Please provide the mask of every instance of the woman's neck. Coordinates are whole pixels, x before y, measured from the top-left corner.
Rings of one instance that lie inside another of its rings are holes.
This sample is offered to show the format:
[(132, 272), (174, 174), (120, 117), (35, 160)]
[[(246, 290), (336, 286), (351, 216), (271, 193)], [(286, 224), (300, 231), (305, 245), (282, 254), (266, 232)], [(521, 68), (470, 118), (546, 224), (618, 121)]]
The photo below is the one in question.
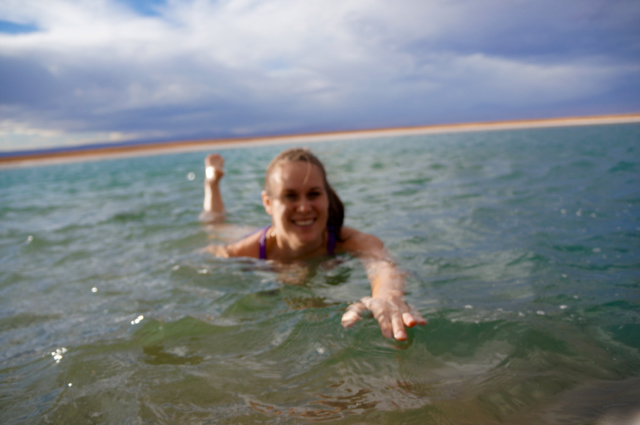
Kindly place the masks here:
[(271, 228), (267, 236), (267, 249), (270, 258), (285, 263), (287, 263), (304, 260), (314, 257), (320, 256), (325, 254), (327, 242), (327, 231), (323, 231), (319, 238), (315, 241), (305, 244), (297, 244), (293, 243), (285, 237), (283, 237)]

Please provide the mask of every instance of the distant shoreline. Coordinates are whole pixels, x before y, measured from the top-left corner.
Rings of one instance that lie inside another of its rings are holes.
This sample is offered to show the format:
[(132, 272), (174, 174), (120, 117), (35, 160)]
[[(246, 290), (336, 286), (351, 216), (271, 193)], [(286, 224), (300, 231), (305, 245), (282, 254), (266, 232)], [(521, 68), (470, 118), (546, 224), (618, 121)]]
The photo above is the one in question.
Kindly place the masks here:
[(640, 113), (626, 114), (523, 120), (464, 123), (391, 128), (318, 133), (291, 135), (180, 141), (110, 146), (101, 145), (95, 148), (87, 146), (52, 152), (23, 152), (17, 155), (0, 156), (0, 168), (8, 168), (113, 158), (196, 151), (217, 150), (247, 146), (298, 143), (304, 144), (325, 141), (348, 140), (366, 137), (381, 137), (411, 135), (519, 129), (634, 123), (640, 123)]

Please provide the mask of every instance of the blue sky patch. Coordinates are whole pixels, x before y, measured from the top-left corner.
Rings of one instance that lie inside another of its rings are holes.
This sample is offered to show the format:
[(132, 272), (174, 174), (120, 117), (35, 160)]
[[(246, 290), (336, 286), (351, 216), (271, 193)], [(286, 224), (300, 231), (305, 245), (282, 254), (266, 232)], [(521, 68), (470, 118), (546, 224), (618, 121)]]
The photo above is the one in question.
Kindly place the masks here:
[(141, 15), (146, 16), (159, 16), (160, 14), (158, 11), (159, 8), (166, 5), (166, 0), (119, 0), (124, 4)]
[(0, 20), (0, 33), (17, 34), (29, 33), (38, 31), (37, 25), (29, 24), (22, 24), (4, 20)]

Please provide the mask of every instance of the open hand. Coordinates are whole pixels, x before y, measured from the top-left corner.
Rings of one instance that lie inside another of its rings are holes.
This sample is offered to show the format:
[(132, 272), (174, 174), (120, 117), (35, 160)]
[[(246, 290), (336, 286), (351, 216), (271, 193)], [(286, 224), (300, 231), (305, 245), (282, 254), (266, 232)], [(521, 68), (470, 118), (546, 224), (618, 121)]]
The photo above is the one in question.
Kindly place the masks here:
[(379, 323), (383, 335), (387, 338), (391, 338), (395, 337), (396, 340), (403, 341), (407, 339), (407, 334), (405, 330), (405, 326), (412, 327), (417, 324), (424, 325), (428, 322), (422, 316), (406, 304), (403, 299), (395, 298), (380, 298), (364, 297), (360, 301), (350, 305), (342, 318), (342, 324), (346, 329), (352, 326), (362, 317), (362, 313), (367, 310), (371, 311), (374, 317)]

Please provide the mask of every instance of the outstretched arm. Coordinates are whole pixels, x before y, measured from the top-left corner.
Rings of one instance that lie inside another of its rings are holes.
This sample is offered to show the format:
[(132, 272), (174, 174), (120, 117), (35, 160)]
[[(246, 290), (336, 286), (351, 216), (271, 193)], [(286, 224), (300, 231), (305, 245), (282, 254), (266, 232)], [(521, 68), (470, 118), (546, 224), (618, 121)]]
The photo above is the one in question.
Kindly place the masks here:
[(366, 297), (350, 306), (342, 318), (342, 323), (345, 328), (351, 327), (361, 318), (364, 311), (369, 310), (373, 313), (374, 318), (378, 321), (383, 335), (388, 338), (394, 338), (401, 341), (408, 339), (405, 327), (412, 327), (418, 324), (423, 325), (427, 322), (421, 315), (411, 309), (404, 300), (405, 274), (393, 263), (384, 249), (382, 243), (377, 237), (357, 232), (353, 241), (347, 241), (348, 245), (359, 248), (353, 252), (360, 257), (367, 272), (371, 285), (371, 297)]
[(203, 211), (200, 216), (201, 220), (209, 222), (222, 222), (224, 219), (224, 205), (220, 191), (219, 183), (224, 175), (224, 158), (218, 154), (210, 154), (205, 159), (205, 169), (204, 192)]

